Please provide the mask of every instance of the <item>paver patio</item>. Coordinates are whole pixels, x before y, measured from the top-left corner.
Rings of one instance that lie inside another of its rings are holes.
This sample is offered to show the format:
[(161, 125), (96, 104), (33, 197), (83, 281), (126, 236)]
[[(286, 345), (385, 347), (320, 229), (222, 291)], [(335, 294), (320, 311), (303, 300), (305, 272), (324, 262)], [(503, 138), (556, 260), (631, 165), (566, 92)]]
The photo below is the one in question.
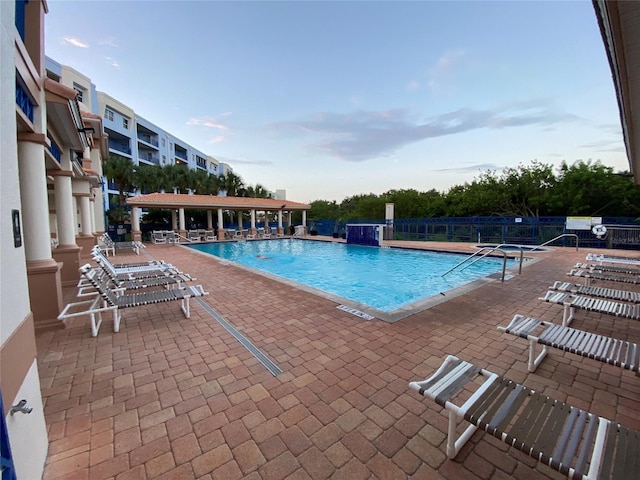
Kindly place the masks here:
[[(559, 323), (563, 308), (537, 300), (555, 280), (564, 280), (571, 265), (584, 261), (587, 249), (558, 248), (553, 252), (534, 255), (540, 259), (504, 283), (496, 281), (392, 324), (377, 320), (367, 321), (336, 308), (334, 302), (177, 246), (149, 245), (142, 256), (117, 254), (116, 261), (139, 261), (147, 255), (170, 262), (191, 275), (211, 294), (202, 299), (284, 371), (275, 377), (197, 302), (192, 302), (191, 319), (184, 318), (176, 302), (124, 310), (120, 333), (113, 333), (107, 317), (96, 339), (91, 336), (88, 320), (75, 319), (64, 329), (39, 333), (37, 339), (41, 384), (50, 444), (44, 479), (245, 479), (256, 480), (303, 479), (496, 479), (565, 478), (486, 434), (477, 431), (454, 462), (445, 458), (447, 418), (441, 408), (408, 389), (408, 382), (429, 377), (447, 354), (453, 354), (555, 398), (640, 430), (640, 375), (553, 349), (535, 373), (527, 373), (527, 342), (496, 330), (518, 313)], [(640, 341), (640, 322), (579, 311), (572, 326), (632, 341)], [(472, 251), (468, 244), (419, 244), (434, 249)], [(601, 285), (640, 291), (637, 286), (597, 282)], [(67, 288), (64, 301), (73, 301), (77, 288)]]

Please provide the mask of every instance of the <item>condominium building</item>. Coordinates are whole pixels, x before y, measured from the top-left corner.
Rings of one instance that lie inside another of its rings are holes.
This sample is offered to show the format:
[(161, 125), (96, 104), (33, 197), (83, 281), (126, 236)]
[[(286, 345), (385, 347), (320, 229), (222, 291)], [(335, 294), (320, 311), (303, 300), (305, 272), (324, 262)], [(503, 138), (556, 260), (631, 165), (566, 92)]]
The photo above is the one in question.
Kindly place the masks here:
[[(108, 137), (108, 153), (130, 159), (135, 166), (154, 165), (164, 166), (174, 164), (193, 169), (202, 170), (214, 175), (224, 175), (233, 171), (229, 165), (221, 162), (176, 137), (147, 119), (135, 113), (134, 108), (123, 103), (106, 93), (97, 90), (89, 78), (70, 67), (62, 65), (47, 57), (46, 66), (50, 76), (57, 77), (62, 84), (76, 91), (81, 107), (102, 118), (104, 132)], [(118, 192), (115, 183), (105, 178), (103, 210), (108, 210), (113, 197), (117, 196)], [(142, 192), (131, 192), (135, 195)]]

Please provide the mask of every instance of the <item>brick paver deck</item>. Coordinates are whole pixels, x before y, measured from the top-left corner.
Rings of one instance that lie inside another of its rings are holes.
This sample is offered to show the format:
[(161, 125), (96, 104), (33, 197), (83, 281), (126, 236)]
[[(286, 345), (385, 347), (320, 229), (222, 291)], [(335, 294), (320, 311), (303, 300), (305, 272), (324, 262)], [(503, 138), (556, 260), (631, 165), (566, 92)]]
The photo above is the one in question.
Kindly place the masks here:
[[(393, 324), (377, 320), (366, 321), (336, 308), (336, 303), (179, 247), (149, 244), (147, 253), (195, 276), (211, 295), (203, 299), (284, 371), (275, 378), (230, 334), (194, 301), (190, 320), (183, 317), (176, 302), (124, 310), (120, 333), (112, 333), (110, 319), (105, 319), (97, 338), (91, 338), (88, 320), (76, 319), (64, 329), (38, 334), (38, 359), (50, 444), (44, 479), (244, 479), (257, 480), (304, 479), (498, 479), (563, 478), (559, 474), (484, 433), (477, 432), (455, 461), (446, 460), (444, 447), (447, 419), (441, 408), (408, 389), (408, 381), (427, 378), (448, 354), (454, 354), (554, 397), (640, 430), (640, 377), (632, 373), (571, 354), (552, 351), (534, 374), (527, 373), (526, 341), (498, 332), (496, 325), (506, 325), (516, 312), (558, 322), (562, 307), (537, 300), (554, 280), (566, 280), (566, 273), (576, 261), (584, 261), (587, 250), (563, 249), (535, 256), (541, 259), (504, 283), (496, 281)], [(579, 311), (572, 326), (636, 341), (640, 340), (640, 322)], [(428, 243), (426, 247), (470, 251), (471, 246)], [(116, 261), (139, 261), (145, 257), (117, 254)], [(65, 301), (73, 300), (76, 288), (65, 290)], [(631, 290), (634, 286), (597, 283)]]

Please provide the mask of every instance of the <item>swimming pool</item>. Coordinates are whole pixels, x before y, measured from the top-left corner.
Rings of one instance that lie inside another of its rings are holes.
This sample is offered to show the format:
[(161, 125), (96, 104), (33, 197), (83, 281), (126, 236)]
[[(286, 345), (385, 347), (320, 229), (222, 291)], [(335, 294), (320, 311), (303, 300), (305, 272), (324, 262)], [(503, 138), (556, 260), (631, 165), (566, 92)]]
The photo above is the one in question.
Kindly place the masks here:
[(369, 247), (340, 243), (293, 239), (257, 241), (227, 242), (188, 245), (188, 247), (224, 260), (283, 279), (309, 287), (313, 293), (319, 293), (352, 306), (384, 320), (394, 321), (415, 312), (417, 307), (425, 307), (440, 302), (455, 295), (455, 291), (481, 279), (488, 281), (488, 276), (502, 270), (503, 259), (485, 258), (462, 271), (457, 270), (442, 278), (442, 274), (465, 258), (461, 255), (406, 249)]

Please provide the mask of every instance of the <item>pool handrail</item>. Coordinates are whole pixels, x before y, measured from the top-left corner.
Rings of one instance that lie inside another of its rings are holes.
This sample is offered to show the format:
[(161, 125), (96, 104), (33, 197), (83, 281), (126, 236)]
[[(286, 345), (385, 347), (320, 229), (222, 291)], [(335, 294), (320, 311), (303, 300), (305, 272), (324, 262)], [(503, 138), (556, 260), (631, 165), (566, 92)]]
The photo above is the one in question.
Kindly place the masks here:
[[(502, 253), (503, 257), (503, 265), (501, 281), (504, 282), (506, 270), (507, 253), (497, 247), (482, 247), (477, 251), (457, 264), (446, 272), (441, 275), (441, 278), (453, 271), (485, 250), (490, 250), (481, 257), (471, 264), (466, 266), (470, 266), (475, 263), (481, 259), (494, 252), (498, 252)], [(523, 253), (521, 248), (520, 265), (520, 272), (521, 272)]]
[(577, 234), (572, 234), (564, 233), (550, 240), (539, 245), (538, 246), (538, 247), (542, 247), (547, 245), (554, 241), (564, 237), (575, 237), (576, 241), (576, 251), (580, 250), (579, 249), (579, 238)]

